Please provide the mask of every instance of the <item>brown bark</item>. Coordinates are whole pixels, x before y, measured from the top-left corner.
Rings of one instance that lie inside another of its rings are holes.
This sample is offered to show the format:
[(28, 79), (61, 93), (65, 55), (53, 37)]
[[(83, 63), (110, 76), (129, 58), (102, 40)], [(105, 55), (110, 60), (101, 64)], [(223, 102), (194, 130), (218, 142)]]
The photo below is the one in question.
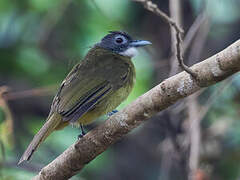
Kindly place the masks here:
[(88, 163), (104, 151), (112, 144), (136, 127), (160, 111), (175, 103), (179, 100), (194, 93), (204, 87), (206, 87), (216, 83), (232, 75), (240, 70), (240, 40), (239, 40), (221, 52), (191, 67), (191, 68), (197, 75), (197, 79), (194, 78), (186, 72), (182, 72), (172, 77), (167, 79), (146, 93), (141, 96), (121, 111), (117, 113), (107, 120), (102, 124), (88, 133), (82, 138), (70, 147), (52, 162), (42, 169), (38, 175), (33, 178), (35, 180), (58, 179), (58, 180), (70, 178), (76, 174)]

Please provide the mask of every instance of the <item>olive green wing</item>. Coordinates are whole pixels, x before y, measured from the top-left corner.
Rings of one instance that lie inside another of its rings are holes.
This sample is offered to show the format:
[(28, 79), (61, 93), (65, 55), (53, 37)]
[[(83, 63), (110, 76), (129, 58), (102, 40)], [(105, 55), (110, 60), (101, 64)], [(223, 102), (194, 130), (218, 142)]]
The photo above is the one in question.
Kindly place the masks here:
[[(108, 56), (102, 56), (96, 63), (90, 64), (93, 62), (87, 63), (85, 62), (81, 64), (75, 66), (63, 82), (55, 98), (52, 106), (52, 110), (56, 111), (62, 115), (64, 121), (74, 122), (91, 109), (99, 102), (101, 101), (112, 93), (117, 89), (121, 87), (125, 80), (128, 73), (128, 65), (124, 63), (116, 64), (117, 61), (112, 59)], [(99, 68), (94, 68), (97, 66)]]
[(76, 121), (87, 112), (91, 109), (106, 96), (111, 93), (112, 88), (109, 84), (108, 82), (104, 82), (101, 84), (99, 84), (95, 87), (90, 90), (84, 95), (70, 108), (60, 113), (63, 117), (63, 120), (66, 121), (74, 122)]

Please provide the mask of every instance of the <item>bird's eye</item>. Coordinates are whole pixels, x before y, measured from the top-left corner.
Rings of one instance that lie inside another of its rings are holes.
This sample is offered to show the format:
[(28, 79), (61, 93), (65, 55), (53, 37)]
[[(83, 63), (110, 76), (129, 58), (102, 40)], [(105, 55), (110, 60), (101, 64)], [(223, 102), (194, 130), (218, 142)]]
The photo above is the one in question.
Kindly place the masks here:
[(120, 44), (124, 41), (123, 40), (121, 37), (117, 37), (119, 38), (116, 38), (115, 42), (116, 40), (116, 43)]

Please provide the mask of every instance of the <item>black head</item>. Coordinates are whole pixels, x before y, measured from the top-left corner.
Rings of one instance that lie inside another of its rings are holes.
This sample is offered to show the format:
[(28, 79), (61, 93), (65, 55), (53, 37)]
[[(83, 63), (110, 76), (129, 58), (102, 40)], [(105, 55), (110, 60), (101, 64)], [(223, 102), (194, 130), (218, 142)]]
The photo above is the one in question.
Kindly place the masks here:
[(101, 47), (105, 49), (107, 49), (119, 54), (126, 56), (130, 56), (131, 57), (135, 55), (134, 50), (136, 53), (136, 47), (144, 46), (152, 43), (148, 42), (150, 41), (138, 40), (133, 40), (126, 32), (116, 31), (110, 31), (110, 33), (103, 38), (102, 38), (101, 42), (97, 43), (96, 46)]

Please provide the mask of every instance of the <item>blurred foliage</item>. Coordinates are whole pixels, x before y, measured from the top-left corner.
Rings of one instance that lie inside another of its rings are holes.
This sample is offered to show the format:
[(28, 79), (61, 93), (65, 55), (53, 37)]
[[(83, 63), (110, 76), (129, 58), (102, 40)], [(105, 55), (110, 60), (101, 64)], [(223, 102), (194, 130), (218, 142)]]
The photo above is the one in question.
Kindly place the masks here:
[[(74, 64), (81, 60), (92, 45), (97, 42), (110, 30), (126, 30), (134, 37), (153, 41), (153, 46), (147, 49), (140, 50), (139, 54), (133, 61), (137, 70), (137, 78), (136, 85), (130, 96), (118, 109), (122, 108), (162, 80), (168, 77), (169, 66), (164, 59), (170, 56), (170, 45), (169, 27), (157, 17), (143, 9), (141, 5), (127, 0), (26, 0), (20, 1), (14, 0), (0, 0), (0, 86), (4, 85), (10, 87), (10, 91), (17, 92), (33, 88), (46, 87), (59, 84), (70, 70)], [(42, 167), (54, 159), (69, 146), (76, 141), (79, 130), (70, 126), (61, 131), (53, 133), (39, 149), (30, 163), (17, 168), (16, 163), (33, 136), (43, 124), (48, 114), (54, 92), (51, 96), (47, 94), (22, 98), (20, 97), (5, 102), (1, 97), (0, 118), (0, 180), (21, 180), (30, 179)], [(203, 147), (207, 150), (210, 143), (210, 151), (201, 151), (200, 167), (208, 172), (211, 179), (226, 180), (232, 180), (240, 178), (240, 123), (239, 119), (240, 81), (240, 76), (235, 76), (229, 87), (216, 97), (207, 115), (201, 123)], [(72, 179), (131, 179), (145, 179), (154, 180), (160, 177), (161, 154), (157, 149), (171, 129), (163, 128), (161, 123), (169, 118), (164, 114), (136, 130), (127, 138), (113, 146), (85, 167), (82, 172)], [(201, 58), (205, 58), (219, 51), (239, 38), (240, 16), (240, 0), (182, 0), (184, 27), (190, 27), (196, 17), (205, 5), (210, 18), (211, 25), (207, 40)], [(218, 84), (209, 88), (198, 98), (202, 106), (221, 84)], [(168, 12), (168, 1), (160, 0), (155, 1), (163, 11)], [(87, 127), (89, 130), (102, 122), (98, 122)], [(157, 63), (162, 64), (159, 69)], [(101, 117), (100, 121), (107, 117)]]

